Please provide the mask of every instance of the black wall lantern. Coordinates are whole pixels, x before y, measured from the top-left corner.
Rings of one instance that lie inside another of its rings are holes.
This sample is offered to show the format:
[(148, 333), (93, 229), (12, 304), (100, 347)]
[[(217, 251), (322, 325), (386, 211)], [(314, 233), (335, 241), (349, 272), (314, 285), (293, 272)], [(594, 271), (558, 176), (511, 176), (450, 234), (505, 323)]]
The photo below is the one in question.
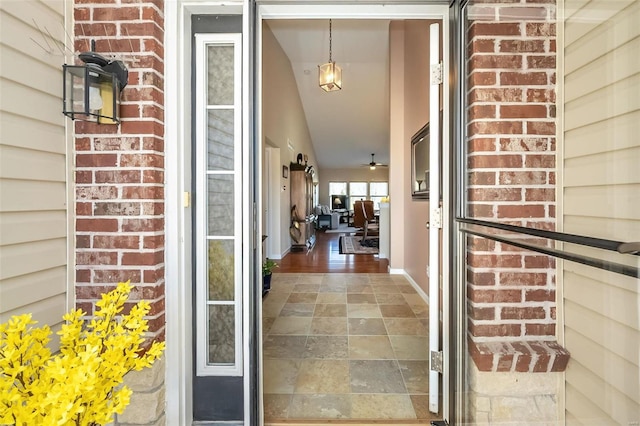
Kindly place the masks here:
[(72, 119), (77, 119), (105, 124), (119, 124), (119, 111), (120, 92), (126, 86), (128, 79), (128, 71), (123, 62), (118, 60), (110, 61), (94, 51), (81, 53), (79, 57), (86, 65), (63, 65), (63, 89), (64, 93), (63, 104), (63, 113)]

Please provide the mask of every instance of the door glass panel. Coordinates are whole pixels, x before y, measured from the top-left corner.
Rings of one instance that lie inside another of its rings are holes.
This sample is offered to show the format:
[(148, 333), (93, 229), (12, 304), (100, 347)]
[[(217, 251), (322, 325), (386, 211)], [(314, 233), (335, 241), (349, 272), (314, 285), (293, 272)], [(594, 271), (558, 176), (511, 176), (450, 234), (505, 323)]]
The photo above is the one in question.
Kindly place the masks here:
[(208, 232), (210, 236), (228, 236), (233, 235), (235, 226), (234, 207), (234, 175), (222, 174), (208, 175)]
[(209, 300), (216, 301), (233, 301), (235, 298), (235, 258), (234, 254), (235, 248), (235, 242), (232, 240), (209, 240), (209, 251), (208, 258)]
[(208, 362), (211, 364), (233, 364), (235, 359), (235, 346), (234, 342), (235, 332), (235, 320), (234, 305), (210, 305), (209, 310), (208, 335), (209, 347)]
[(230, 109), (218, 109), (208, 111), (208, 164), (209, 170), (232, 170), (234, 163), (234, 111)]
[(207, 47), (207, 67), (209, 76), (208, 81), (208, 92), (207, 103), (210, 105), (232, 105), (234, 102), (234, 45), (212, 45)]
[[(619, 253), (620, 243), (640, 241), (640, 139), (640, 63), (636, 57), (640, 47), (640, 2), (526, 2), (470, 0), (462, 10), (463, 94), (463, 185), (458, 213), (464, 218), (561, 233), (571, 238), (590, 237), (605, 241), (609, 250), (585, 245), (586, 240), (563, 242), (521, 233), (508, 232), (478, 225), (459, 224), (461, 304), (466, 307), (461, 331), (464, 363), (462, 370), (461, 416), (468, 422), (499, 423), (634, 424), (640, 412), (640, 381), (627, 379), (639, 377), (640, 335), (638, 271), (640, 256)], [(532, 244), (547, 254), (517, 248), (519, 244)], [(482, 235), (506, 239), (497, 242)]]
[(242, 284), (241, 264), (242, 234), (241, 230), (242, 218), (236, 216), (241, 213), (241, 151), (242, 143), (240, 127), (241, 103), (239, 87), (241, 72), (241, 67), (239, 51), (241, 39), (240, 34), (197, 34), (196, 39), (196, 86), (201, 88), (196, 94), (196, 140), (194, 154), (196, 191), (194, 204), (196, 220), (195, 232), (196, 250), (196, 321), (196, 375), (201, 376), (216, 376), (221, 375), (238, 376), (242, 374), (241, 342)]

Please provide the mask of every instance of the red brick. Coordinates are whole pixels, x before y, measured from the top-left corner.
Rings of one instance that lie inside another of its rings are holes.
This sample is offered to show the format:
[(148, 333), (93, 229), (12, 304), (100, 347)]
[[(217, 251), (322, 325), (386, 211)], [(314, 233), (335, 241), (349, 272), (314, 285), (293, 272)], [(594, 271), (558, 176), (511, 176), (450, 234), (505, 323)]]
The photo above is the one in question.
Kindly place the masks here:
[(150, 319), (148, 320), (149, 332), (153, 333), (154, 332), (160, 331), (164, 326), (165, 328), (165, 315), (163, 314), (156, 318)]
[(90, 248), (91, 246), (91, 237), (88, 235), (80, 235), (76, 234), (75, 239), (76, 237), (76, 242), (75, 247), (78, 248)]
[(545, 286), (548, 282), (548, 277), (547, 273), (541, 272), (498, 272), (499, 279), (498, 280), (500, 286)]
[(531, 301), (538, 302), (543, 302), (547, 301), (551, 302), (555, 302), (556, 297), (555, 290), (525, 290), (525, 301), (527, 302)]
[(469, 43), (468, 50), (468, 55), (471, 56), (475, 53), (492, 53), (496, 51), (496, 46), (495, 39), (491, 38), (492, 39), (480, 39), (476, 38)]
[(500, 372), (510, 372), (513, 365), (514, 359), (514, 354), (499, 354), (499, 356), (497, 364), (495, 371)]
[(521, 190), (518, 188), (488, 188), (484, 189), (470, 189), (468, 192), (469, 201), (519, 201), (522, 199), (521, 194)]
[(93, 10), (93, 21), (105, 21), (109, 22), (116, 21), (136, 21), (141, 19), (141, 7), (128, 7), (120, 6), (118, 7), (103, 7), (105, 8), (95, 7)]
[(480, 307), (472, 306), (470, 303), (467, 308), (467, 313), (469, 317), (473, 320), (493, 320), (496, 318), (495, 313), (495, 308), (491, 307)]
[(469, 95), (469, 103), (471, 104), (475, 102), (523, 102), (523, 90), (520, 88), (474, 88)]
[(151, 265), (156, 265), (160, 264), (164, 262), (164, 251), (156, 251), (154, 252), (126, 252), (122, 254), (122, 265), (138, 265), (142, 266)]
[(470, 74), (469, 79), (469, 87), (482, 86), (488, 86), (495, 85), (497, 81), (496, 72), (475, 71)]
[(165, 271), (163, 267), (159, 267), (161, 268), (151, 270), (147, 269), (144, 270), (144, 282), (147, 283), (155, 283), (160, 282), (164, 280), (164, 273)]
[(542, 105), (501, 105), (500, 108), (500, 118), (547, 118), (547, 107)]
[(522, 292), (519, 290), (498, 290), (476, 289), (470, 288), (468, 291), (468, 299), (477, 303), (501, 303), (505, 302), (512, 303), (517, 303), (522, 301)]
[(142, 117), (141, 110), (142, 106), (136, 103), (134, 104), (120, 104), (120, 115), (121, 119), (132, 119), (130, 118), (138, 119)]
[(482, 343), (475, 343), (469, 336), (468, 341), (468, 346), (470, 354), (477, 368), (481, 371), (492, 371), (493, 367), (494, 354), (490, 351), (488, 347)]
[(143, 148), (144, 150), (148, 150), (160, 152), (164, 152), (164, 140), (158, 137), (144, 137), (143, 140)]
[(525, 23), (525, 32), (527, 36), (552, 37), (556, 36), (556, 23)]
[(137, 219), (124, 218), (122, 221), (122, 232), (143, 232), (164, 231), (164, 223), (163, 219)]
[(523, 165), (523, 159), (521, 155), (511, 155), (502, 153), (498, 155), (475, 155), (469, 156), (468, 160), (470, 169), (491, 168), (501, 169), (510, 168), (521, 168)]
[(500, 85), (505, 86), (517, 86), (548, 85), (548, 78), (546, 72), (500, 72), (499, 75), (500, 81)]
[(164, 172), (160, 170), (143, 170), (143, 182), (146, 183), (151, 183), (164, 184)]
[(112, 167), (116, 166), (117, 158), (117, 154), (76, 154), (76, 167)]
[(498, 181), (500, 185), (542, 185), (547, 183), (547, 173), (542, 171), (505, 171), (499, 173), (499, 177)]
[(520, 324), (492, 324), (488, 325), (482, 324), (477, 324), (469, 323), (469, 330), (472, 335), (476, 337), (500, 337), (517, 336), (521, 336), (521, 328), (522, 328)]
[(103, 22), (99, 24), (94, 24), (85, 22), (76, 23), (74, 30), (76, 37), (81, 38), (85, 36), (91, 39), (95, 37), (114, 36), (117, 34), (117, 28), (116, 24)]
[(76, 201), (76, 206), (75, 211), (77, 216), (91, 216), (92, 214), (92, 203), (88, 202), (89, 203), (77, 202)]
[(121, 154), (120, 165), (122, 167), (143, 167), (162, 168), (164, 165), (164, 157), (160, 155), (156, 154)]
[(519, 255), (495, 254), (487, 254), (469, 253), (467, 256), (467, 262), (471, 267), (500, 268), (516, 268), (522, 266), (522, 257)]
[(551, 336), (555, 335), (555, 324), (525, 324), (525, 334), (528, 336)]
[(155, 249), (164, 247), (164, 235), (156, 235), (152, 236), (144, 236), (143, 239), (143, 248), (146, 249)]
[(495, 277), (495, 273), (491, 272), (473, 272), (467, 269), (467, 279), (470, 284), (481, 286), (492, 286), (496, 284)]
[(500, 313), (500, 319), (524, 320), (531, 319), (546, 319), (546, 310), (542, 307), (502, 307)]
[(481, 121), (479, 122), (473, 122), (468, 125), (469, 133), (471, 135), (476, 135), (480, 134), (485, 135), (508, 134), (521, 134), (523, 131), (522, 123), (519, 121)]
[[(123, 102), (154, 102), (162, 104), (163, 93), (158, 88), (146, 86), (138, 87), (133, 86), (123, 92)], [(132, 128), (132, 125), (128, 125), (130, 126), (121, 132), (126, 133), (133, 134), (150, 133), (153, 133), (149, 131), (143, 132), (138, 129)], [(122, 123), (148, 123), (144, 121), (127, 122)]]
[(556, 57), (553, 55), (536, 55), (532, 56), (527, 56), (527, 68), (532, 69), (555, 69), (556, 65)]
[(532, 102), (556, 102), (556, 93), (554, 89), (526, 89), (526, 101), (531, 103)]
[(499, 44), (499, 52), (516, 53), (544, 53), (545, 51), (544, 40), (502, 40)]
[(75, 181), (77, 184), (88, 183), (92, 183), (93, 179), (93, 174), (91, 171), (77, 170), (75, 172)]
[(85, 269), (77, 269), (75, 275), (75, 279), (77, 283), (87, 283), (91, 281), (91, 270)]
[(96, 202), (94, 205), (94, 210), (93, 212), (94, 216), (137, 216), (141, 214), (141, 208), (140, 203), (136, 202)]
[(471, 251), (490, 251), (492, 252), (496, 250), (496, 242), (486, 238), (479, 237), (473, 236), (468, 236), (468, 249)]
[(541, 218), (545, 217), (545, 206), (541, 205), (498, 205), (497, 208), (497, 218)]
[(90, 15), (91, 9), (78, 7), (76, 6), (74, 9), (74, 20), (75, 22), (86, 21), (90, 19)]
[(97, 269), (93, 270), (93, 281), (96, 283), (112, 283), (116, 284), (119, 282), (124, 282), (130, 280), (132, 284), (141, 283), (141, 274), (140, 270), (134, 269), (117, 269), (113, 270)]
[(140, 150), (140, 138), (136, 136), (128, 137), (122, 136), (117, 137), (96, 137), (94, 141), (94, 146), (96, 151), (125, 151)]
[(474, 105), (468, 108), (468, 120), (470, 121), (482, 118), (496, 118), (496, 105)]
[(81, 232), (85, 231), (90, 232), (118, 232), (118, 219), (106, 219), (102, 218), (96, 219), (87, 219), (77, 218), (76, 221), (76, 231)]
[(469, 152), (473, 152), (473, 153), (477, 152), (486, 151), (492, 152), (496, 151), (496, 140), (493, 138), (474, 138), (468, 141), (468, 148)]
[[(527, 134), (553, 135), (555, 136), (556, 128), (555, 122), (551, 121), (526, 121), (527, 129)], [(543, 116), (539, 118), (544, 118)]]
[(469, 29), (470, 36), (472, 37), (484, 35), (496, 36), (513, 35), (520, 35), (521, 33), (520, 24), (516, 23), (484, 23), (474, 22)]
[(498, 55), (476, 55), (471, 58), (469, 68), (470, 71), (481, 69), (522, 69), (522, 56), (518, 55), (496, 54)]
[(552, 188), (526, 188), (525, 191), (525, 200), (530, 201), (555, 201), (556, 190)]
[(76, 252), (75, 261), (77, 265), (116, 265), (117, 263), (118, 254), (115, 252), (89, 251)]
[(469, 184), (474, 185), (496, 185), (496, 172), (473, 172), (469, 174)]
[(502, 138), (500, 140), (500, 151), (519, 152), (544, 152), (549, 150), (549, 137), (526, 137), (516, 136), (518, 137)]
[(528, 255), (524, 257), (525, 268), (530, 269), (537, 269), (550, 268), (552, 263), (553, 259), (548, 256), (544, 255)]
[(147, 118), (152, 118), (163, 122), (164, 120), (164, 110), (156, 105), (142, 105), (142, 117)]
[(118, 189), (114, 186), (101, 185), (97, 186), (76, 186), (76, 200), (108, 200), (116, 198), (118, 194)]
[(164, 204), (161, 200), (160, 202), (141, 202), (142, 208), (142, 215), (149, 216), (159, 216), (164, 214)]
[(470, 217), (479, 218), (490, 218), (495, 217), (494, 208), (493, 204), (480, 204), (472, 203), (468, 205)]
[(122, 198), (127, 199), (156, 199), (160, 200), (164, 198), (164, 188), (157, 186), (126, 186), (122, 188)]
[(76, 151), (89, 151), (92, 149), (91, 140), (90, 138), (86, 137), (77, 137), (75, 141), (75, 147)]
[[(108, 125), (100, 124), (93, 122), (77, 120), (74, 121), (75, 133), (76, 135), (91, 134), (116, 134), (118, 131), (118, 125)], [(89, 50), (87, 45), (87, 50), (81, 49), (76, 49), (80, 51), (85, 51)]]
[(135, 235), (97, 235), (93, 237), (93, 248), (124, 249), (140, 249), (140, 237)]
[(96, 170), (95, 173), (96, 183), (137, 183), (141, 182), (141, 172), (138, 170)]
[(525, 161), (524, 168), (546, 168), (548, 169), (555, 168), (555, 155), (551, 154), (552, 155), (528, 155), (525, 157)]

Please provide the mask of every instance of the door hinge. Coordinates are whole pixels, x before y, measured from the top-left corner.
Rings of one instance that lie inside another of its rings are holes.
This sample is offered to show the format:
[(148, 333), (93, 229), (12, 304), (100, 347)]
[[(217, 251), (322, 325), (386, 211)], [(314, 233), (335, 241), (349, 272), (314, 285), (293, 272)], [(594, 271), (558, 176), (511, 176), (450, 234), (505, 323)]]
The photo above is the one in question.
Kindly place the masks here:
[(443, 80), (443, 66), (442, 62), (440, 62), (436, 64), (431, 64), (431, 85), (437, 85), (442, 84)]
[(441, 374), (443, 374), (443, 352), (441, 351), (431, 351), (430, 354), (430, 369), (431, 371), (435, 371)]
[(183, 207), (186, 208), (190, 207), (191, 205), (191, 196), (190, 192), (184, 192), (183, 195)]
[(430, 218), (428, 226), (429, 227), (440, 229), (442, 228), (442, 209), (439, 207), (435, 207), (431, 209), (431, 211)]

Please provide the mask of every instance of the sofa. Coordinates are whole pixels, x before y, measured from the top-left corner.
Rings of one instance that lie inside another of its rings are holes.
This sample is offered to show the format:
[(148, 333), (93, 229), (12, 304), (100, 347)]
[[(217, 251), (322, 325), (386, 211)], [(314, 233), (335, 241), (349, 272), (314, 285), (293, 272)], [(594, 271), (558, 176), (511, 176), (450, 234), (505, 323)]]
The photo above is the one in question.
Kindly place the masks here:
[(339, 226), (340, 217), (340, 213), (334, 212), (331, 211), (328, 205), (318, 205), (315, 209), (315, 213), (317, 218), (316, 225), (317, 228), (330, 229), (337, 229)]

